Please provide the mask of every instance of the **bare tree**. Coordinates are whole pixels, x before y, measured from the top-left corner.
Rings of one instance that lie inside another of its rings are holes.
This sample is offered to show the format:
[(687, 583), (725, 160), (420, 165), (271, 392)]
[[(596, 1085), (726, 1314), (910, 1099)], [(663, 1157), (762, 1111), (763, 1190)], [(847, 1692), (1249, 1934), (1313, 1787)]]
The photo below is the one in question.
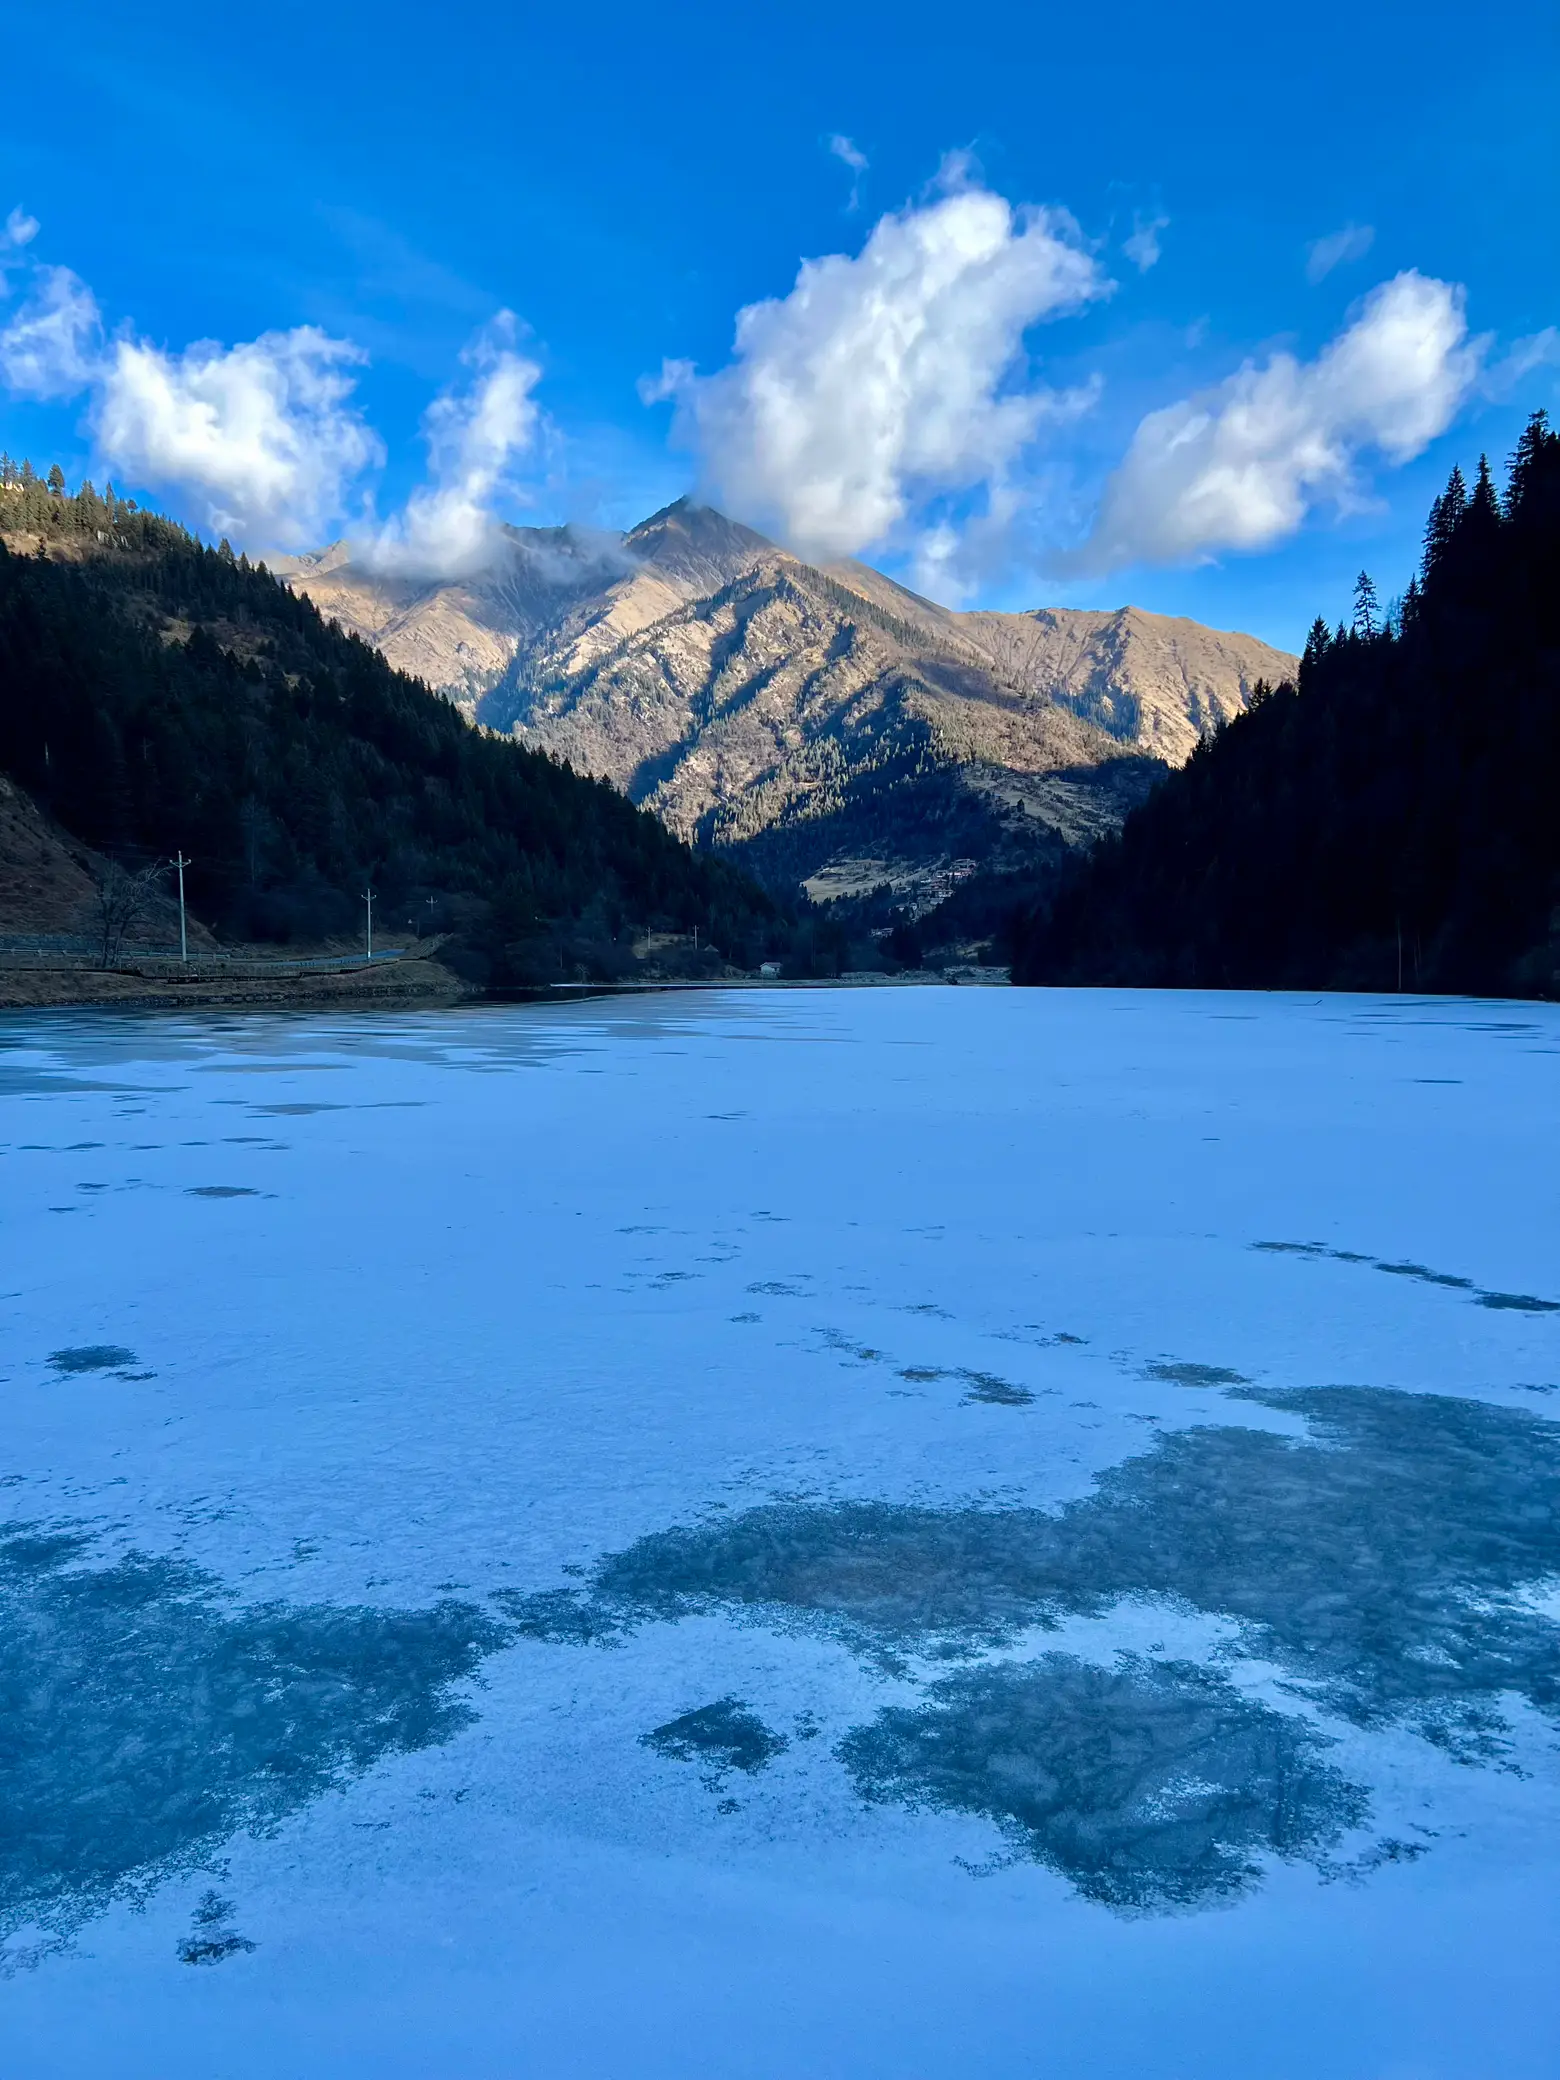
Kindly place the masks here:
[(91, 869), (95, 888), (91, 912), (93, 924), (100, 940), (101, 966), (106, 969), (117, 965), (128, 933), (154, 900), (166, 863), (159, 861), (134, 872), (109, 859)]

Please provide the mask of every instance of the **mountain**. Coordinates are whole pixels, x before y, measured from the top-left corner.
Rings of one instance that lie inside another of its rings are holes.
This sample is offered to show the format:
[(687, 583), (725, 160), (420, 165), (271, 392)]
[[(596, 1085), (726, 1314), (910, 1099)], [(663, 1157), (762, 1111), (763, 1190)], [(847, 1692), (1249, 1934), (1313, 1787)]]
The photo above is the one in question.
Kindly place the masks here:
[(1289, 676), (1296, 660), (1253, 639), (1141, 612), (955, 613), (855, 561), (815, 568), (713, 510), (682, 500), (620, 537), (569, 530), (508, 530), (500, 559), (478, 578), (420, 585), (360, 568), (342, 545), (278, 569), (325, 613), (448, 696), (470, 717), (605, 779), (689, 842), (734, 853), (777, 882), (804, 880), (815, 895), (856, 892), (882, 881), (926, 902), (962, 862), (1002, 868), (1055, 857), (1106, 832), (1215, 725), (1243, 709), (1258, 683)]
[(186, 852), (190, 906), (223, 934), (240, 939), (318, 939), (359, 929), (364, 887), (374, 886), (385, 926), (440, 926), (464, 936), (477, 974), (503, 980), (609, 973), (631, 966), (635, 940), (697, 933), (745, 967), (786, 948), (787, 924), (757, 885), (722, 862), (699, 856), (616, 791), (522, 745), (470, 729), (456, 711), (263, 571), (87, 484), (73, 498), (7, 463), (0, 485), (0, 777), (0, 844), (38, 882), (37, 905), (78, 901), (86, 868), (48, 838), (53, 826), (95, 851), (126, 860)]
[(578, 628), (581, 616), (600, 626), (602, 643), (618, 641), (724, 585), (772, 548), (760, 535), (700, 510), (697, 529), (678, 522), (682, 509), (674, 508), (629, 536), (572, 528), (504, 529), (500, 554), (491, 565), (467, 578), (435, 582), (387, 574), (353, 560), (345, 541), (310, 556), (273, 559), (272, 572), (313, 601), (323, 614), (374, 645), (392, 665), (444, 695), (473, 720), (491, 721), (484, 698), (564, 620)]
[(1020, 933), (1016, 979), (1059, 983), (1380, 989), (1550, 996), (1560, 993), (1560, 679), (1560, 440), (1539, 413), (1523, 435), (1502, 497), (1483, 463), (1471, 494), (1458, 470), (1431, 513), (1423, 568), (1394, 619), (1382, 629), (1368, 580), (1361, 580), (1352, 628), (1315, 623), (1297, 676), (1200, 748), (1109, 841), (1061, 876)]

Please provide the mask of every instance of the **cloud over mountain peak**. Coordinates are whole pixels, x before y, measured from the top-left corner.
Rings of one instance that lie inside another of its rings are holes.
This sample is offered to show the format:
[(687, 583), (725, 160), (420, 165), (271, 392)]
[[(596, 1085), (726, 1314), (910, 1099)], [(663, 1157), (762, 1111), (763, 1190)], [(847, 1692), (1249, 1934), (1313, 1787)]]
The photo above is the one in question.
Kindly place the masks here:
[(895, 539), (927, 496), (1002, 485), (1046, 417), (1077, 408), (1078, 399), (1026, 381), (1022, 344), (1028, 328), (1108, 295), (1111, 286), (1067, 213), (1052, 209), (1015, 210), (1003, 197), (961, 181), (954, 168), (952, 191), (880, 219), (856, 257), (838, 254), (804, 262), (789, 295), (749, 305), (737, 317), (733, 361), (705, 377), (686, 362), (670, 362), (643, 389), (648, 401), (670, 398), (677, 406), (673, 437), (692, 450), (708, 494), (784, 538), (802, 554), (838, 557)]

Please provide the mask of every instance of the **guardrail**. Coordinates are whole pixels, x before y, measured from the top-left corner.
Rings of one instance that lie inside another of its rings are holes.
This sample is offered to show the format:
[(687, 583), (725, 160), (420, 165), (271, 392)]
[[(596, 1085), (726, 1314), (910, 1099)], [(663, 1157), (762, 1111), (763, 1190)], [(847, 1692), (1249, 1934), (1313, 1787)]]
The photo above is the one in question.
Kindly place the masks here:
[(218, 974), (248, 979), (368, 968), (401, 959), (405, 949), (395, 948), (367, 954), (291, 959), (285, 957), (193, 956), (186, 960), (175, 953), (170, 955), (123, 952), (115, 967), (135, 972), (163, 974)]
[(89, 954), (101, 947), (101, 940), (83, 935), (2, 935), (0, 939), (0, 954), (61, 953)]
[[(146, 949), (124, 946), (111, 966), (113, 971), (181, 976), (225, 976), (248, 979), (361, 969), (402, 959), (405, 948), (387, 948), (368, 954), (291, 958), (284, 956), (248, 956), (221, 950), (196, 952), (185, 959), (176, 949)], [(0, 967), (24, 968), (81, 967), (102, 971), (101, 942), (64, 936), (0, 936)]]

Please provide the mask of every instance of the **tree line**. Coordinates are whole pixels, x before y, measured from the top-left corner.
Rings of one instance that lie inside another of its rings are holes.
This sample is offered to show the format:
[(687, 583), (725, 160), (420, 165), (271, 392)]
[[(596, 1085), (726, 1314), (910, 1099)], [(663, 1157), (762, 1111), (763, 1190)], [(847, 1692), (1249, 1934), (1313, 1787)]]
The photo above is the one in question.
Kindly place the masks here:
[(1122, 830), (1069, 868), (1015, 926), (1015, 979), (1031, 983), (1387, 989), (1554, 995), (1560, 955), (1560, 440), (1540, 411), (1523, 432), (1502, 490), (1483, 459), (1471, 487), (1457, 468), (1429, 515), (1422, 562), (1403, 599), (1385, 613), (1363, 573), (1348, 622), (1313, 624), (1295, 683), (1258, 689), (1247, 711), (1213, 735), (1128, 818)]
[(687, 932), (744, 967), (790, 951), (796, 920), (735, 867), (693, 852), (615, 791), (538, 752), (469, 727), (456, 710), (258, 566), (88, 483), (70, 495), (57, 468), (44, 477), (4, 456), (0, 465), (0, 617), (0, 767), (77, 838), (128, 865), (183, 850), (191, 908), (224, 937), (247, 940), (312, 940), (357, 930), (369, 885), (382, 920), (455, 930), (477, 971), (499, 983), (621, 968), (638, 931)]

